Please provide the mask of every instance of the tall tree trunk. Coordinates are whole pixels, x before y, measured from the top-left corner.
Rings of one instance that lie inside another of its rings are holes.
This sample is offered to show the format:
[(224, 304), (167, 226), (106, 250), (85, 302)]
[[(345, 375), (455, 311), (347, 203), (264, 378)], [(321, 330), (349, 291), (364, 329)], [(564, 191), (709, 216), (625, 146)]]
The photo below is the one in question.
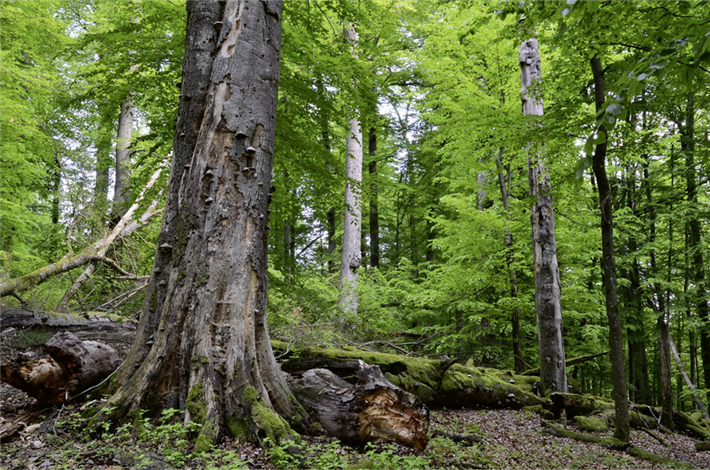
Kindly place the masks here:
[(129, 182), (131, 171), (130, 167), (131, 163), (131, 142), (134, 123), (134, 106), (132, 100), (129, 98), (121, 104), (117, 136), (116, 164), (114, 194), (113, 219), (119, 219), (125, 212), (127, 203), (130, 199)]
[[(609, 338), (611, 353), (613, 396), (615, 404), (615, 426), (614, 437), (625, 442), (629, 442), (630, 432), (623, 337), (617, 294), (617, 274), (614, 251), (613, 219), (610, 187), (605, 167), (608, 133), (603, 123), (599, 123), (597, 134), (604, 137), (604, 142), (596, 146), (593, 157), (593, 168), (597, 182), (601, 213), (602, 246), (603, 262), (602, 260), (606, 303), (606, 310), (609, 323)], [(590, 60), (595, 86), (595, 100), (597, 116), (603, 112), (605, 100), (605, 91), (604, 74), (600, 59), (596, 55)]]
[(510, 293), (511, 297), (515, 303), (511, 312), (512, 334), (513, 350), (515, 369), (516, 373), (522, 373), (525, 367), (522, 357), (522, 351), (520, 333), (519, 310), (517, 303), (518, 292), (517, 277), (517, 272), (515, 268), (515, 258), (513, 237), (510, 225), (512, 221), (512, 213), (509, 207), (509, 185), (511, 174), (509, 164), (504, 168), (502, 161), (502, 157), (504, 153), (504, 147), (501, 147), (496, 158), (496, 163), (498, 171), (498, 179), (502, 197), (503, 205), (506, 212), (506, 229), (504, 239), (506, 247), (506, 261), (508, 269), (510, 284)]
[[(659, 331), (659, 355), (658, 359), (660, 372), (660, 401), (662, 409), (662, 423), (670, 429), (674, 428), (672, 417), (673, 410), (672, 395), (672, 386), (670, 373), (671, 365), (668, 324), (669, 320), (666, 298), (662, 289), (658, 285), (654, 284), (651, 304), (658, 317), (657, 323)], [(656, 237), (656, 213), (649, 178), (647, 161), (644, 165), (644, 183), (648, 205), (650, 228), (649, 244), (654, 244)], [(650, 262), (653, 277), (658, 276), (658, 269), (656, 259), (656, 252), (653, 248), (650, 253)]]
[(113, 137), (108, 122), (112, 120), (107, 115), (107, 111), (100, 112), (100, 119), (99, 134), (96, 141), (96, 153), (95, 182), (92, 206), (97, 230), (103, 229), (105, 221), (110, 218), (108, 198), (109, 180), (109, 170), (112, 165), (111, 152), (111, 148)]
[[(357, 110), (353, 108), (348, 111), (352, 114), (349, 120), (349, 126), (346, 144), (346, 175), (347, 179), (345, 193), (344, 229), (340, 271), (340, 283), (341, 291), (339, 296), (338, 303), (346, 318), (350, 318), (357, 313), (358, 305), (358, 270), (361, 264), (361, 190), (363, 158), (362, 133), (360, 121), (357, 116)], [(353, 26), (344, 30), (345, 39), (353, 48), (353, 53), (355, 56), (359, 37)]]
[(368, 151), (371, 160), (369, 164), (370, 184), (371, 193), (370, 198), (369, 231), (370, 229), (370, 267), (379, 268), (380, 264), (379, 222), (378, 205), (377, 165), (376, 157), (377, 149), (377, 134), (375, 126), (370, 128), (369, 134)]
[(142, 408), (153, 414), (171, 406), (187, 410), (185, 419), (202, 424), (195, 450), (205, 450), (225, 433), (244, 438), (270, 437), (276, 439), (290, 435), (285, 419), (305, 418), (297, 410), (271, 350), (266, 320), (268, 206), (273, 160), (281, 35), (281, 1), (232, 0), (213, 2), (192, 0), (187, 2), (188, 20), (180, 109), (174, 144), (174, 157), (166, 210), (154, 268), (133, 348), (109, 387), (115, 392), (97, 418), (119, 420)]
[[(554, 223), (554, 215), (549, 172), (541, 157), (529, 154), (528, 160), (530, 195), (533, 200), (531, 212), (533, 256), (535, 279), (535, 299), (539, 338), (541, 380), (540, 384), (543, 392), (567, 392), (567, 383), (564, 346), (562, 332), (562, 319), (560, 299), (561, 291)], [(527, 116), (539, 116), (543, 114), (543, 104), (540, 87), (541, 79), (540, 58), (537, 39), (529, 39), (520, 46), (519, 53), (522, 87), (521, 91), (523, 114)], [(530, 150), (536, 144), (530, 143)]]
[(698, 175), (695, 160), (695, 147), (694, 130), (695, 118), (694, 95), (692, 91), (688, 96), (686, 112), (686, 119), (681, 138), (682, 149), (686, 159), (686, 175), (687, 197), (690, 213), (687, 224), (688, 236), (688, 247), (691, 259), (690, 268), (690, 277), (694, 288), (690, 290), (692, 296), (695, 300), (695, 309), (701, 323), (700, 334), (700, 345), (704, 379), (706, 388), (710, 388), (710, 311), (706, 297), (706, 285), (701, 226), (696, 210), (697, 198), (697, 184), (696, 179)]

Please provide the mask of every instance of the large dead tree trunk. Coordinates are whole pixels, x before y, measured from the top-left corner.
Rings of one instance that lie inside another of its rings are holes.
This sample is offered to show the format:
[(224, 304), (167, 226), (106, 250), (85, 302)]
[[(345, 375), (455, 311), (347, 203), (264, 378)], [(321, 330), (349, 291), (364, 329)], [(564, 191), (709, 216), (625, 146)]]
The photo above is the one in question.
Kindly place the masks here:
[[(91, 263), (101, 262), (113, 268), (123, 275), (130, 277), (136, 277), (122, 269), (113, 261), (105, 257), (106, 252), (111, 244), (117, 239), (128, 237), (139, 228), (143, 226), (153, 217), (160, 213), (152, 204), (139, 220), (135, 221), (132, 218), (146, 193), (155, 184), (162, 171), (162, 167), (154, 172), (146, 186), (135, 202), (117, 223), (109, 235), (93, 243), (85, 248), (78, 254), (68, 253), (61, 260), (14, 279), (0, 281), (0, 297), (20, 293), (38, 285), (55, 275), (67, 272), (78, 267)], [(63, 307), (65, 303), (63, 298), (59, 305)]]
[(266, 321), (268, 209), (274, 153), (275, 124), (281, 38), (281, 1), (227, 0), (223, 2), (189, 1), (181, 100), (174, 146), (174, 158), (165, 219), (161, 231), (154, 269), (133, 347), (110, 387), (114, 393), (98, 419), (121, 420), (140, 408), (154, 414), (171, 407), (186, 409), (185, 419), (202, 424), (196, 447), (200, 451), (227, 433), (244, 439), (289, 437), (290, 431), (286, 418), (296, 425), (308, 416), (299, 412), (273, 356)]
[[(361, 190), (363, 158), (362, 131), (356, 108), (352, 107), (349, 111), (352, 115), (349, 120), (346, 144), (346, 178), (343, 243), (342, 250), (340, 272), (340, 284), (341, 290), (338, 302), (347, 319), (355, 315), (358, 308), (358, 270), (361, 265)], [(344, 30), (345, 39), (353, 48), (353, 54), (357, 55), (355, 51), (359, 37), (353, 26)]]
[(360, 361), (357, 384), (352, 385), (327, 369), (311, 369), (290, 383), (292, 392), (299, 401), (310, 413), (314, 421), (319, 422), (327, 433), (345, 442), (358, 444), (388, 442), (395, 442), (421, 450), (425, 448), (429, 439), (426, 433), (429, 424), (428, 410), (420, 399), (396, 386), (385, 377), (378, 366), (369, 366)]
[[(549, 172), (542, 158), (531, 152), (528, 157), (529, 189), (533, 202), (531, 213), (533, 256), (535, 281), (535, 300), (539, 338), (541, 390), (546, 391), (567, 392), (567, 382), (564, 347), (562, 334), (561, 291), (554, 223), (554, 215)], [(537, 39), (530, 39), (522, 43), (519, 49), (519, 58), (522, 86), (521, 93), (523, 113), (526, 116), (539, 116), (543, 114), (540, 59)], [(530, 151), (535, 144), (530, 144)]]
[[(628, 405), (628, 397), (625, 367), (625, 358), (623, 344), (623, 335), (618, 303), (617, 288), (617, 273), (614, 252), (613, 213), (610, 187), (605, 167), (608, 135), (605, 125), (601, 121), (596, 131), (604, 141), (596, 146), (593, 157), (593, 168), (598, 187), (601, 215), (602, 247), (603, 260), (602, 262), (607, 314), (609, 325), (609, 339), (611, 354), (613, 393), (616, 417), (614, 437), (624, 442), (629, 442), (630, 435)], [(596, 112), (599, 116), (604, 111), (605, 95), (605, 79), (600, 59), (595, 55), (590, 61), (594, 79)]]
[(2, 381), (26, 392), (29, 396), (37, 398), (39, 404), (52, 404), (61, 403), (99, 383), (112, 373), (119, 365), (121, 361), (116, 350), (109, 346), (95, 341), (82, 341), (68, 331), (61, 331), (51, 338), (44, 348), (44, 354), (22, 353), (4, 362), (0, 365)]

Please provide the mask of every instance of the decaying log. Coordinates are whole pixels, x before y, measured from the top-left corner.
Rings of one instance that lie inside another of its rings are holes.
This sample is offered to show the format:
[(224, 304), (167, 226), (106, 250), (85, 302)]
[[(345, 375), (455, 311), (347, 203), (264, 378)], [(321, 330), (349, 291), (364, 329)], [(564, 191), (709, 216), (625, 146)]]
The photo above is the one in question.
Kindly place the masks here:
[(327, 369), (312, 369), (303, 373), (302, 377), (292, 380), (290, 384), (292, 393), (310, 414), (314, 422), (320, 423), (326, 432), (345, 442), (359, 444), (369, 442), (395, 442), (421, 450), (425, 448), (429, 439), (426, 433), (428, 426), (428, 409), (418, 398), (396, 386), (386, 378), (378, 366), (369, 366), (361, 361), (356, 384), (350, 384)]
[(579, 415), (586, 416), (598, 411), (603, 410), (614, 409), (614, 403), (609, 400), (589, 395), (582, 395), (570, 393), (554, 393), (550, 395), (552, 403), (551, 410), (554, 414), (556, 418), (566, 415), (567, 419), (571, 419)]
[(119, 341), (130, 344), (135, 336), (136, 327), (133, 323), (118, 315), (101, 312), (68, 313), (44, 312), (27, 309), (12, 308), (0, 310), (0, 329), (4, 338), (25, 329), (39, 330), (51, 332), (47, 337), (51, 337), (58, 330), (66, 330), (83, 340)]
[(26, 392), (29, 396), (37, 398), (39, 404), (54, 404), (61, 403), (74, 396), (101, 382), (119, 366), (121, 361), (116, 350), (109, 346), (95, 341), (82, 341), (68, 331), (61, 331), (51, 338), (45, 346), (42, 355), (35, 352), (21, 353), (3, 362), (0, 366), (1, 380)]
[(282, 369), (290, 374), (299, 375), (312, 368), (321, 368), (328, 369), (347, 381), (353, 383), (357, 376), (359, 360), (378, 365), (388, 380), (399, 387), (417, 396), (430, 408), (477, 408), (481, 407), (519, 409), (527, 406), (547, 404), (547, 400), (536, 395), (537, 378), (516, 375), (511, 371), (481, 368), (444, 361), (365, 351), (353, 348), (334, 349), (312, 348), (304, 350), (286, 352), (286, 344), (273, 341), (272, 345), (277, 354), (282, 353)]

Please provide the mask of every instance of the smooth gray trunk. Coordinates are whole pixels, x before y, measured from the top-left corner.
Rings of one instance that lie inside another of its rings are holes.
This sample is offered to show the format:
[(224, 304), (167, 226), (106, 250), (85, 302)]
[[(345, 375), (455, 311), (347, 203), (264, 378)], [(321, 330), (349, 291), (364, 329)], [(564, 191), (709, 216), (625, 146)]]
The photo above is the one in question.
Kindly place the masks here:
[(131, 144), (134, 121), (134, 106), (132, 100), (129, 98), (122, 103), (119, 119), (117, 137), (117, 142), (114, 195), (113, 214), (114, 218), (120, 218), (125, 212), (127, 203), (130, 197), (131, 153), (132, 155)]
[[(341, 290), (338, 303), (347, 318), (354, 316), (357, 312), (358, 306), (358, 270), (361, 265), (361, 190), (363, 158), (362, 133), (360, 121), (356, 116), (356, 109), (350, 109), (353, 116), (349, 119), (346, 144), (346, 176), (344, 222), (344, 229), (340, 271), (340, 282)], [(358, 34), (352, 27), (344, 29), (344, 34), (347, 42), (356, 48), (358, 43)]]
[[(528, 171), (530, 195), (533, 200), (531, 211), (532, 239), (535, 282), (535, 300), (539, 339), (541, 387), (543, 392), (567, 392), (567, 382), (564, 345), (562, 336), (561, 289), (555, 236), (553, 202), (548, 168), (541, 157), (531, 152), (528, 157)], [(541, 116), (543, 112), (543, 103), (541, 95), (541, 79), (540, 58), (537, 39), (529, 39), (520, 46), (519, 53), (522, 87), (521, 92), (523, 115), (528, 116)], [(536, 144), (530, 143), (530, 149)]]

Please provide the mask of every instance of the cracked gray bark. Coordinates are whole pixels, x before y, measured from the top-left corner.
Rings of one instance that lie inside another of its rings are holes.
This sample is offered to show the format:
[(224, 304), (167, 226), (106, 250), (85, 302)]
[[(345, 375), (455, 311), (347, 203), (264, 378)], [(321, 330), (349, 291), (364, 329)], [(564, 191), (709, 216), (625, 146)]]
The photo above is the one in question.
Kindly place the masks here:
[(167, 407), (187, 410), (185, 418), (202, 424), (198, 442), (216, 442), (223, 434), (239, 435), (240, 440), (284, 437), (285, 419), (304, 423), (272, 353), (266, 321), (268, 209), (273, 162), (281, 35), (281, 1), (201, 1), (187, 1), (188, 21), (180, 101), (171, 176), (164, 218), (153, 270), (134, 343), (126, 360), (108, 387), (113, 394), (97, 420), (122, 421), (141, 408), (154, 416)]
[[(545, 393), (550, 391), (567, 392), (567, 382), (564, 347), (562, 334), (561, 291), (554, 223), (553, 199), (548, 168), (541, 157), (530, 152), (528, 156), (528, 172), (530, 196), (533, 201), (531, 212), (532, 240), (535, 283), (535, 300), (539, 339), (540, 365), (540, 388)], [(541, 81), (540, 58), (537, 39), (530, 39), (522, 43), (519, 49), (519, 57), (522, 87), (521, 92), (523, 115), (528, 116), (541, 116), (543, 112), (543, 104), (540, 85)], [(531, 142), (529, 149), (536, 145)], [(533, 119), (532, 125), (538, 125)]]
[[(346, 145), (346, 177), (344, 221), (344, 229), (340, 273), (340, 292), (338, 304), (347, 319), (355, 315), (358, 308), (358, 270), (361, 264), (361, 190), (363, 158), (362, 131), (356, 110), (351, 108), (350, 112), (353, 116), (349, 118)], [(344, 29), (345, 40), (356, 49), (358, 42), (358, 33), (352, 27)]]

